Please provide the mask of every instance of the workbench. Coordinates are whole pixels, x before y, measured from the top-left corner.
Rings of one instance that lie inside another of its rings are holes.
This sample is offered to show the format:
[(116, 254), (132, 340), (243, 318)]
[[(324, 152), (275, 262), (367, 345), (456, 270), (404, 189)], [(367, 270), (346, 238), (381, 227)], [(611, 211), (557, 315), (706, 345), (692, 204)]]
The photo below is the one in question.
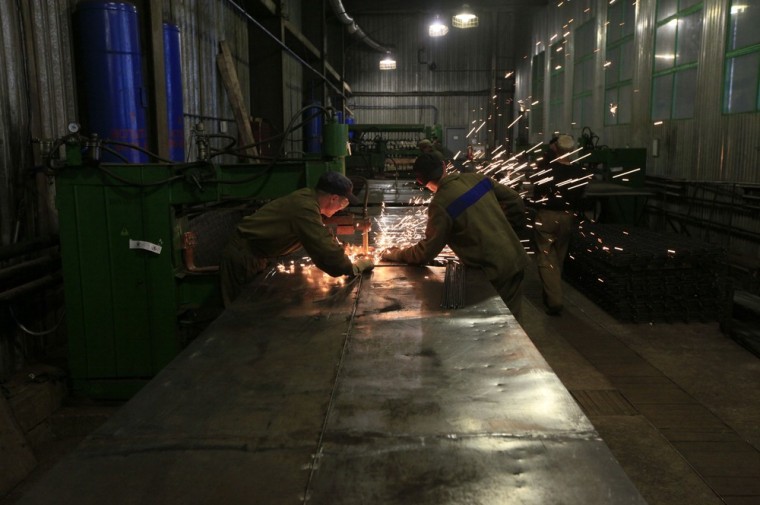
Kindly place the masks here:
[(641, 504), (645, 502), (580, 409), (479, 270), (467, 269), (464, 278), (464, 307), (441, 309), (445, 267), (377, 266), (373, 272), (352, 280), (329, 278), (314, 267), (303, 269), (296, 264), (255, 281), (240, 298), (105, 424), (48, 473), (19, 501), (19, 505), (236, 504), (402, 505), (487, 504)]

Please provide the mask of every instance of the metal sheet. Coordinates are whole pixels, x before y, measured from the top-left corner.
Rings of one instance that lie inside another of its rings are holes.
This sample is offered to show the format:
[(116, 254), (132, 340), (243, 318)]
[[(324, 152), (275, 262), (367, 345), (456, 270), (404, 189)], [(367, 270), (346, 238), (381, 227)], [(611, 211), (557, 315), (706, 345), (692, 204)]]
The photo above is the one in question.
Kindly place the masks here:
[(203, 503), (418, 504), (475, 503), (644, 503), (583, 414), (479, 271), (467, 270), (464, 308), (441, 309), (444, 267), (377, 266), (372, 274), (348, 283), (328, 277), (312, 267), (304, 273), (278, 273), (255, 284), (228, 310), (116, 415), (20, 499), (20, 504), (54, 503), (59, 504)]

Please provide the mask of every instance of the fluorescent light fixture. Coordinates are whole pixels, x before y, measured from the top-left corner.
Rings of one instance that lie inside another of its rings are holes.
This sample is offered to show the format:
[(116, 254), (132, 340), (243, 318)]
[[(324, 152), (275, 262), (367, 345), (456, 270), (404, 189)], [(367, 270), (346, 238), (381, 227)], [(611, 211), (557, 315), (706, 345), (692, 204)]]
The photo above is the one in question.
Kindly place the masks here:
[(448, 26), (443, 23), (437, 15), (432, 24), (429, 25), (428, 33), (430, 37), (441, 37), (446, 35), (449, 30)]
[(396, 70), (396, 61), (393, 57), (389, 51), (379, 63), (379, 70)]
[(477, 27), (479, 23), (479, 19), (477, 15), (473, 12), (467, 4), (464, 4), (459, 12), (452, 17), (452, 26), (462, 29), (472, 28)]

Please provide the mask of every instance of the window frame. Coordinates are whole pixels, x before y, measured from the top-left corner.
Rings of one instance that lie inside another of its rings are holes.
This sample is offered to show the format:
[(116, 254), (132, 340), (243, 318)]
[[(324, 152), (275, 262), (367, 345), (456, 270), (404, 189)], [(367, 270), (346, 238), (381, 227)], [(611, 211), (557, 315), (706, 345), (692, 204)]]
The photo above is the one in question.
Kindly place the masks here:
[(755, 105), (754, 109), (746, 110), (732, 111), (728, 110), (728, 102), (729, 90), (727, 87), (727, 80), (730, 63), (735, 59), (749, 55), (760, 54), (760, 36), (759, 34), (757, 42), (735, 49), (730, 49), (731, 25), (731, 11), (735, 4), (743, 0), (731, 0), (726, 21), (726, 39), (724, 61), (721, 104), (722, 113), (728, 115), (752, 113), (760, 112), (760, 64), (758, 67), (756, 77)]
[[(676, 21), (676, 32), (674, 38), (674, 54), (678, 55), (679, 40), (677, 20), (701, 12), (699, 42), (701, 47), (704, 31), (704, 5), (702, 1), (694, 2), (681, 10), (680, 5), (683, 2), (687, 3), (692, 0), (676, 0), (677, 9), (675, 13), (655, 22), (655, 32), (654, 49), (655, 57), (652, 62), (652, 74), (650, 108), (650, 117), (654, 120), (670, 120), (691, 119), (695, 116), (692, 108), (690, 115), (675, 117), (677, 106), (676, 96), (678, 88), (676, 83), (680, 74), (694, 70), (699, 73), (699, 59), (687, 63), (677, 64), (675, 57), (672, 67), (656, 71), (657, 62), (656, 58), (658, 30), (669, 23)], [(655, 116), (655, 89), (657, 80), (665, 77), (672, 77), (670, 85), (669, 111), (667, 117)], [(657, 17), (659, 17), (659, 9), (663, 0), (658, 0), (657, 7)], [(696, 78), (693, 83), (696, 84)]]
[[(634, 46), (637, 2), (632, 2), (628, 0), (617, 0), (608, 7), (606, 26), (605, 62), (611, 61), (608, 58), (610, 51), (618, 51), (618, 63), (622, 60), (622, 55), (626, 46), (630, 47), (632, 52)], [(607, 99), (609, 92), (616, 92), (617, 104), (619, 108), (621, 103), (621, 93), (627, 93), (628, 107), (633, 108), (633, 70), (629, 78), (623, 79), (621, 75), (623, 71), (622, 67), (619, 63), (612, 71), (616, 72), (616, 80), (611, 83), (610, 79), (611, 69), (605, 63), (604, 70), (605, 81), (604, 88), (604, 126), (614, 126), (631, 124), (632, 118), (632, 110), (627, 111), (627, 120), (621, 122), (620, 118), (625, 111), (618, 111), (614, 115), (615, 120), (611, 121), (608, 113), (610, 105)], [(625, 33), (611, 40), (610, 33), (610, 24), (612, 20), (610, 14), (611, 8), (622, 8), (622, 20), (628, 20), (628, 9), (633, 9), (631, 16), (631, 25), (630, 33)]]

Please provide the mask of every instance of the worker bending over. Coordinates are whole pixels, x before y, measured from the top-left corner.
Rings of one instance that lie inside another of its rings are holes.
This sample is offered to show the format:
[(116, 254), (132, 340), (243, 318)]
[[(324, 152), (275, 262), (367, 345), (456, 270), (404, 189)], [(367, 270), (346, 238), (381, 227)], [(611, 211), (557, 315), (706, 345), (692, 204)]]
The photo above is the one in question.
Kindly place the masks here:
[(448, 244), (465, 266), (481, 268), (514, 316), (519, 320), (521, 312), (524, 269), (528, 261), (527, 255), (513, 228), (524, 226), (526, 217), (523, 201), (517, 192), (483, 175), (474, 173), (454, 173), (446, 176), (444, 163), (436, 156), (431, 154), (422, 154), (416, 159), (413, 169), (418, 183), (435, 193), (429, 205), (425, 238), (415, 245), (404, 249), (390, 248), (382, 253), (382, 259), (413, 264), (424, 264), (433, 260), (441, 251)]
[(352, 263), (343, 248), (323, 222), (322, 216), (330, 217), (350, 204), (357, 205), (359, 201), (352, 192), (353, 186), (351, 180), (337, 172), (326, 172), (320, 178), (315, 188), (302, 188), (268, 203), (252, 214), (243, 218), (237, 226), (223, 253), (220, 268), (222, 295), (225, 307), (229, 306), (239, 294), (243, 286), (253, 280), (255, 276), (265, 270), (272, 259), (291, 254), (303, 247), (316, 266), (333, 277), (344, 275), (353, 276), (373, 267), (372, 259), (361, 258)]

